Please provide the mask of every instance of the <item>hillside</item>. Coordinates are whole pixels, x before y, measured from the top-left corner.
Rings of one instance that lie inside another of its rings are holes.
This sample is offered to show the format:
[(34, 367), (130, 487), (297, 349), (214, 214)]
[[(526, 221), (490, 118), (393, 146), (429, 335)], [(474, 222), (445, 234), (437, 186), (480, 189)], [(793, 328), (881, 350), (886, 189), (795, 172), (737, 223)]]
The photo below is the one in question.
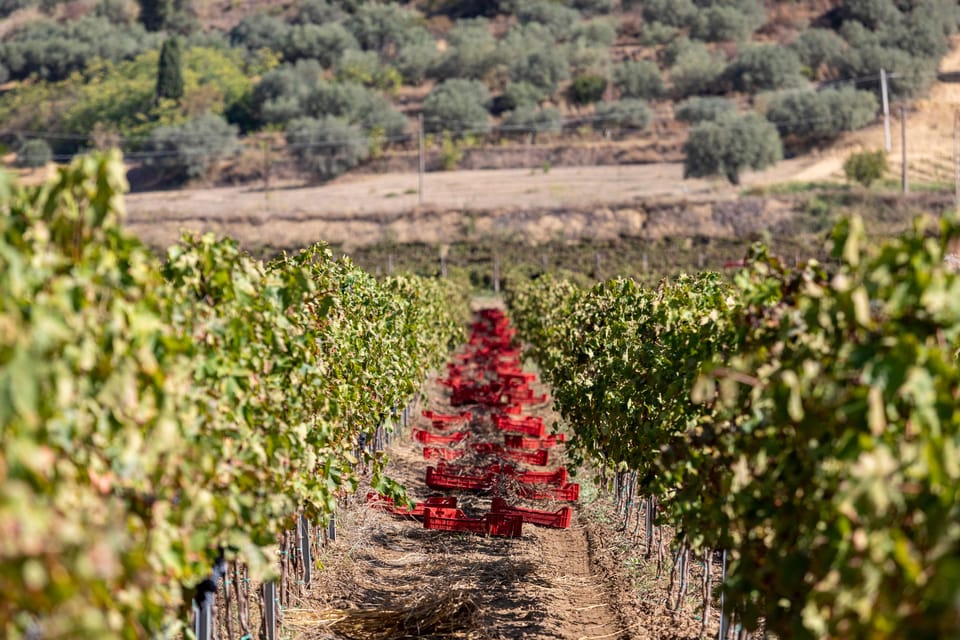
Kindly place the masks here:
[[(31, 166), (96, 147), (121, 146), (136, 171), (130, 176), (139, 188), (190, 182), (231, 183), (283, 178), (321, 182), (361, 166), (373, 171), (415, 167), (421, 113), (430, 169), (530, 167), (531, 157), (544, 158), (540, 164), (584, 164), (585, 155), (611, 164), (684, 159), (690, 176), (723, 175), (736, 182), (743, 171), (820, 148), (844, 133), (875, 123), (879, 68), (891, 72), (891, 100), (913, 100), (926, 95), (957, 24), (958, 6), (946, 0), (915, 3), (874, 0), (766, 2), (755, 0), (648, 0), (644, 2), (519, 0), (496, 2), (429, 1), (397, 3), (327, 0), (284, 2), (74, 0), (69, 2), (9, 0), (0, 4), (0, 80), (8, 80), (0, 97), (0, 140), (9, 148), (8, 161)], [(158, 83), (161, 65), (173, 85)]]

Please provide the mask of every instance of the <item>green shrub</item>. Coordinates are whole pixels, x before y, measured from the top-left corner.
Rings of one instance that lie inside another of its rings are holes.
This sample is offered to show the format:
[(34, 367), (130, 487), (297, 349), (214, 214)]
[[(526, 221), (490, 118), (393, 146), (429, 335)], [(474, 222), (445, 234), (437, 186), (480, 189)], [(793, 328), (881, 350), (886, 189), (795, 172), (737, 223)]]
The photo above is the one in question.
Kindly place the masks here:
[(613, 71), (614, 84), (620, 92), (622, 97), (652, 99), (661, 97), (664, 93), (664, 87), (659, 67), (655, 63), (644, 60), (638, 61), (627, 61), (615, 67)]
[(237, 128), (227, 123), (222, 117), (211, 114), (206, 114), (178, 125), (157, 127), (152, 133), (147, 145), (147, 150), (156, 153), (155, 157), (148, 158), (147, 163), (162, 172), (168, 180), (179, 183), (206, 176), (215, 164), (238, 150)]
[(538, 23), (547, 27), (555, 39), (564, 40), (568, 38), (574, 25), (581, 19), (578, 11), (567, 7), (560, 3), (549, 0), (514, 0), (514, 12), (521, 23)]
[(284, 123), (295, 118), (306, 115), (306, 101), (317, 86), (322, 82), (323, 70), (320, 64), (314, 60), (300, 60), (294, 65), (285, 65), (267, 72), (253, 90), (253, 100), (254, 108), (263, 122), (269, 124)]
[(678, 38), (679, 30), (675, 27), (656, 22), (644, 22), (639, 38), (640, 43), (646, 46), (656, 46), (669, 44)]
[(490, 110), (494, 115), (498, 115), (504, 112), (512, 111), (522, 106), (536, 106), (546, 99), (546, 96), (542, 90), (528, 83), (519, 82), (521, 83), (510, 83), (502, 94), (493, 100)]
[(241, 20), (229, 33), (229, 41), (235, 46), (240, 46), (252, 51), (263, 49), (268, 49), (275, 52), (284, 52), (289, 45), (291, 27), (278, 18), (262, 13), (256, 13)]
[(842, 12), (845, 19), (858, 21), (871, 29), (876, 29), (887, 25), (900, 18), (900, 14), (893, 0), (845, 0), (842, 4)]
[(675, 107), (675, 116), (677, 120), (695, 124), (706, 121), (714, 121), (723, 114), (737, 111), (734, 101), (720, 97), (694, 97)]
[(846, 48), (846, 42), (833, 30), (814, 28), (803, 31), (792, 44), (791, 48), (797, 55), (802, 65), (814, 71), (824, 65), (830, 66), (842, 55)]
[(339, 4), (332, 3), (327, 0), (302, 0), (298, 3), (296, 16), (294, 18), (294, 23), (299, 24), (312, 24), (320, 26), (335, 24), (344, 20), (348, 15)]
[(597, 104), (593, 121), (594, 128), (604, 130), (617, 129), (640, 130), (646, 129), (652, 121), (653, 114), (649, 106), (644, 100), (636, 99), (623, 99), (618, 101), (608, 102), (601, 102)]
[(742, 49), (728, 67), (726, 72), (735, 90), (751, 93), (769, 90), (798, 87), (805, 83), (801, 70), (799, 58), (792, 50), (776, 45), (756, 45)]
[(782, 136), (789, 136), (802, 143), (811, 143), (832, 140), (844, 132), (862, 128), (874, 120), (878, 109), (877, 99), (873, 93), (847, 87), (839, 89), (826, 89), (818, 92), (808, 91), (789, 91), (770, 95), (765, 118), (776, 125)]
[(417, 14), (394, 3), (381, 3), (369, 2), (360, 4), (345, 24), (364, 48), (386, 54), (392, 49), (397, 50), (411, 38), (417, 27)]
[(561, 133), (563, 125), (563, 118), (558, 110), (551, 108), (536, 108), (528, 106), (521, 106), (514, 111), (505, 119), (502, 129), (508, 133), (523, 135), (531, 134), (535, 143), (537, 134), (544, 133)]
[(513, 82), (524, 82), (534, 85), (543, 91), (546, 95), (551, 96), (556, 93), (559, 83), (569, 78), (569, 67), (568, 62), (561, 50), (554, 47), (540, 46), (523, 52), (511, 61), (509, 65), (509, 79)]
[(331, 179), (349, 170), (368, 158), (369, 154), (369, 142), (358, 126), (350, 124), (343, 119), (331, 116), (325, 116), (319, 119), (309, 118), (298, 118), (288, 124), (286, 132), (286, 140), (290, 151), (300, 167), (315, 177), (325, 180)]
[(699, 13), (691, 28), (691, 35), (695, 38), (710, 42), (746, 40), (763, 22), (762, 17), (758, 20), (755, 13), (745, 12), (739, 8), (731, 6), (712, 6)]
[(725, 62), (721, 54), (711, 52), (701, 43), (692, 43), (677, 55), (674, 63), (670, 68), (670, 78), (675, 96), (679, 98), (695, 95), (716, 93), (720, 91), (722, 79), (726, 66)]
[(782, 144), (774, 126), (755, 113), (749, 113), (743, 116), (731, 113), (719, 116), (716, 121), (701, 122), (692, 128), (685, 146), (684, 177), (702, 177), (723, 174), (731, 184), (739, 184), (740, 173), (746, 169), (761, 169), (776, 163), (782, 158)]
[(611, 18), (597, 18), (590, 20), (577, 23), (570, 32), (570, 40), (573, 41), (581, 40), (595, 46), (607, 48), (613, 45), (616, 40), (617, 34), (616, 24)]
[(289, 27), (281, 50), (285, 59), (292, 62), (302, 59), (315, 59), (325, 68), (331, 68), (337, 65), (348, 51), (359, 51), (359, 44), (356, 39), (342, 24), (334, 23), (319, 25), (309, 23)]
[(419, 85), (423, 83), (429, 74), (437, 65), (440, 56), (435, 41), (415, 42), (405, 44), (399, 51), (394, 63), (406, 84)]
[(568, 64), (568, 71), (573, 75), (593, 74), (607, 76), (610, 63), (609, 48), (594, 45), (583, 39), (576, 39), (566, 44), (560, 55), (566, 59)]
[(951, 9), (939, 5), (935, 2), (919, 3), (907, 14), (883, 30), (885, 45), (901, 49), (914, 57), (938, 61), (949, 51), (949, 42), (946, 36), (950, 35), (956, 30), (958, 14), (957, 4)]
[(594, 103), (602, 99), (608, 83), (605, 77), (593, 74), (584, 74), (574, 78), (568, 90), (568, 96), (570, 101), (576, 105), (584, 105)]
[(887, 168), (886, 153), (882, 150), (866, 151), (851, 154), (844, 163), (843, 168), (848, 180), (857, 182), (866, 187), (883, 176)]
[(380, 57), (375, 51), (368, 51), (352, 50), (344, 53), (336, 65), (335, 70), (337, 80), (341, 82), (351, 82), (369, 87), (378, 85), (377, 79), (383, 72)]
[(17, 166), (27, 168), (34, 168), (43, 167), (52, 160), (52, 150), (49, 144), (45, 140), (39, 139), (32, 139), (25, 142), (20, 148), (17, 153), (15, 162)]
[(674, 27), (688, 27), (694, 23), (698, 14), (698, 9), (692, 0), (644, 0), (642, 14), (646, 23), (655, 22)]
[(486, 108), (491, 96), (485, 85), (479, 81), (462, 79), (450, 79), (442, 82), (433, 89), (424, 101), (423, 108), (425, 127), (430, 132), (450, 131), (456, 133), (478, 132), (485, 133), (490, 129), (488, 113)]
[(572, 5), (583, 14), (589, 16), (593, 15), (606, 14), (610, 13), (614, 8), (616, 4), (614, 0), (573, 0)]
[(482, 18), (461, 20), (451, 29), (447, 39), (448, 47), (437, 67), (435, 75), (442, 79), (454, 78), (483, 79), (499, 61), (497, 40), (490, 31), (489, 22)]
[(10, 76), (8, 69), (0, 62), (0, 84), (6, 83)]
[(441, 166), (444, 171), (451, 171), (456, 169), (463, 157), (463, 150), (456, 140), (453, 139), (449, 132), (445, 131), (442, 136), (440, 158)]
[(408, 130), (408, 122), (405, 116), (394, 109), (389, 101), (380, 93), (357, 84), (346, 82), (319, 82), (310, 89), (304, 100), (304, 113), (309, 117), (318, 119), (328, 115), (340, 118), (351, 124), (355, 124), (363, 129), (380, 128), (389, 139), (403, 136)]
[(105, 18), (115, 24), (122, 25), (130, 25), (136, 18), (136, 10), (128, 0), (99, 0), (94, 11), (94, 15)]
[(83, 69), (96, 58), (112, 61), (130, 59), (158, 45), (159, 37), (148, 33), (138, 24), (117, 26), (104, 17), (89, 16), (72, 22), (62, 24), (46, 21), (33, 22), (7, 36), (0, 44), (0, 57), (13, 79), (22, 79), (34, 74), (48, 81), (65, 79), (71, 73)]

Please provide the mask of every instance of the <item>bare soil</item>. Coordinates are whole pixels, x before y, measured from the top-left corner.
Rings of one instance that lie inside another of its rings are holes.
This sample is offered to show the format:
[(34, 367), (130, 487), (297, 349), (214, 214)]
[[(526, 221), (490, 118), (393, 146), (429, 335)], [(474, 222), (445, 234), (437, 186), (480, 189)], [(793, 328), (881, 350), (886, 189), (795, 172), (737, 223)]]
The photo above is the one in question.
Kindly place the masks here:
[[(655, 566), (639, 557), (640, 542), (630, 527), (618, 527), (618, 517), (608, 499), (591, 488), (589, 474), (581, 473), (578, 479), (587, 496), (576, 505), (571, 527), (563, 531), (525, 525), (521, 539), (492, 538), (423, 529), (419, 522), (390, 515), (368, 507), (361, 492), (340, 508), (338, 539), (325, 548), (321, 561), (323, 566), (300, 606), (285, 613), (285, 629), (298, 640), (376, 636), (350, 633), (321, 621), (358, 615), (414, 615), (408, 603), (455, 600), (471, 604), (457, 610), (458, 622), (439, 635), (428, 630), (407, 637), (449, 638), (610, 640), (631, 638), (698, 639), (701, 627), (694, 603), (675, 612), (666, 608), (666, 574), (655, 580)], [(412, 499), (421, 500), (434, 493), (423, 482), (428, 462), (422, 459), (421, 447), (406, 436), (394, 440), (387, 449), (389, 476), (403, 483)], [(450, 411), (446, 390), (434, 381), (425, 386), (426, 402), (418, 408), (412, 426), (428, 426), (418, 411), (426, 406), (440, 412)], [(500, 438), (489, 425), (489, 411), (473, 407), (472, 431), (480, 437)], [(459, 505), (470, 514), (480, 515), (489, 509), (489, 498), (459, 493)], [(527, 410), (553, 424), (558, 418), (548, 404)], [(549, 468), (568, 463), (560, 448), (552, 450)], [(528, 502), (524, 506), (553, 510), (563, 505)]]
[[(418, 521), (398, 518), (367, 507), (361, 496), (348, 504), (338, 515), (340, 534), (320, 561), (325, 565), (300, 611), (291, 613), (292, 620), (311, 618), (311, 613), (332, 609), (388, 609), (424, 593), (432, 594), (461, 593), (478, 607), (463, 633), (468, 637), (497, 639), (516, 638), (544, 639), (551, 638), (592, 639), (632, 637), (625, 631), (616, 594), (626, 589), (625, 575), (601, 571), (595, 561), (585, 526), (575, 517), (569, 530), (554, 530), (526, 525), (520, 539), (491, 538), (423, 529)], [(423, 482), (428, 461), (423, 460), (420, 446), (405, 437), (390, 444), (388, 474), (405, 485), (411, 498), (421, 500), (433, 493)], [(489, 499), (461, 493), (458, 503), (469, 513), (480, 514), (489, 510)], [(441, 412), (449, 410), (442, 387), (434, 383), (427, 386), (429, 407)], [(335, 631), (294, 623), (301, 638), (341, 638)], [(474, 418), (476, 428), (489, 421), (487, 411)], [(561, 504), (529, 504), (536, 508), (557, 509)], [(426, 427), (426, 420), (419, 417), (413, 424)]]

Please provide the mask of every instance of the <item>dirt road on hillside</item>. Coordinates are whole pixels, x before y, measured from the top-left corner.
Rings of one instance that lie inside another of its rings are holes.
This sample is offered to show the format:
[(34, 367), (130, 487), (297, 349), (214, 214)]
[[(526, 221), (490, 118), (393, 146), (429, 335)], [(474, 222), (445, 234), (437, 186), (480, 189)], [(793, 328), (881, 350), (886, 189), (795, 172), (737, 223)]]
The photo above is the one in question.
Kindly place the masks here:
[[(684, 180), (681, 163), (567, 167), (470, 171), (432, 172), (425, 175), (423, 204), (419, 198), (417, 173), (348, 175), (319, 187), (285, 182), (264, 193), (261, 185), (138, 193), (127, 196), (130, 228), (154, 246), (166, 246), (176, 240), (181, 229), (206, 230), (232, 235), (248, 246), (291, 247), (321, 240), (350, 247), (386, 242), (421, 242), (439, 244), (451, 241), (449, 229), (463, 225), (466, 234), (511, 237), (513, 219), (558, 208), (596, 209), (613, 205), (636, 204), (665, 199), (726, 200), (736, 198), (743, 188), (797, 181), (843, 180), (842, 163), (853, 150), (882, 148), (884, 141), (883, 125), (879, 118), (875, 125), (842, 137), (829, 147), (781, 163), (765, 171), (744, 173), (741, 188), (733, 187), (720, 180)], [(914, 102), (908, 114), (908, 163), (913, 181), (952, 182), (953, 119), (960, 102), (960, 35), (953, 37), (951, 53), (941, 61), (940, 71), (945, 81), (934, 83), (928, 97)], [(900, 176), (900, 144), (898, 110), (894, 107), (894, 134), (888, 176)], [(480, 229), (472, 228), (474, 212), (485, 212), (490, 224)], [(448, 219), (438, 220), (426, 214), (440, 211)], [(588, 228), (583, 237), (595, 237)], [(560, 230), (547, 229), (546, 236)]]

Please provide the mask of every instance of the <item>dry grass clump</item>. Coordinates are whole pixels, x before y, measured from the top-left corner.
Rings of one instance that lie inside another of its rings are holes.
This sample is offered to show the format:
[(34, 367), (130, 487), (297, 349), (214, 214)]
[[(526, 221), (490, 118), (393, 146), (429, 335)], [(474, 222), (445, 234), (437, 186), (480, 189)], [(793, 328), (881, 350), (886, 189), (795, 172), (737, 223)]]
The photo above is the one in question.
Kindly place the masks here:
[(408, 638), (442, 638), (471, 640), (479, 637), (477, 621), (479, 608), (472, 596), (462, 589), (434, 588), (396, 603), (394, 607), (370, 607), (354, 609), (292, 610), (285, 612), (285, 627), (303, 634), (307, 638), (328, 638), (335, 635), (356, 640), (396, 640)]

